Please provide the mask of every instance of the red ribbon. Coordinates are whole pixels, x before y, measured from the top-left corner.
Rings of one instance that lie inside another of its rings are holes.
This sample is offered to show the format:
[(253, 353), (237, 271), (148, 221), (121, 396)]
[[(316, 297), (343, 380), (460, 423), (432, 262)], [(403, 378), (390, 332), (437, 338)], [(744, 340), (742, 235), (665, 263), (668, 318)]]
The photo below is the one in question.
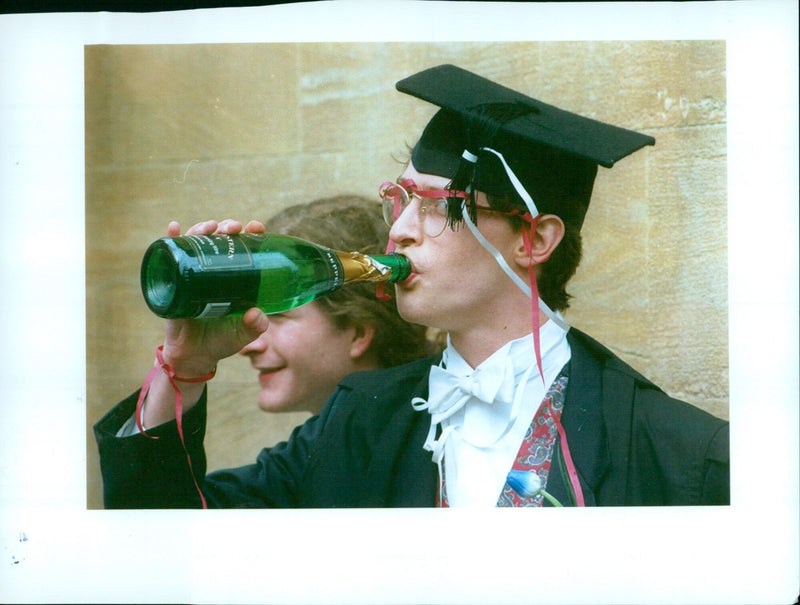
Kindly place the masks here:
[[(523, 240), (526, 252), (531, 260), (529, 264), (529, 278), (531, 289), (533, 334), (536, 359), (542, 381), (544, 381), (540, 347), (540, 337), (539, 332), (540, 326), (539, 299), (538, 288), (532, 261), (532, 243), (539, 217), (531, 217), (528, 213), (522, 217), (530, 223), (530, 231), (523, 230)], [(568, 445), (565, 431), (559, 420), (555, 420), (561, 440), (561, 444), (566, 468), (575, 497), (577, 506), (584, 507), (585, 503), (576, 468), (572, 459)]]
[(581, 487), (576, 468), (572, 459), (570, 451), (568, 446), (566, 434), (562, 424), (559, 420), (555, 420), (561, 441), (562, 452), (567, 471), (576, 501), (576, 506), (580, 507), (584, 507), (585, 503)]
[(216, 373), (216, 368), (206, 375), (194, 378), (184, 378), (177, 376), (174, 368), (164, 361), (163, 356), (163, 345), (156, 348), (156, 364), (148, 374), (142, 386), (136, 406), (135, 417), (137, 426), (141, 434), (148, 438), (155, 439), (160, 437), (149, 435), (142, 424), (142, 409), (145, 398), (157, 374), (162, 371), (166, 374), (171, 385), (175, 392), (175, 412), (177, 429), (182, 446), (187, 458), (189, 469), (196, 489), (201, 500), (203, 509), (207, 509), (207, 503), (196, 479), (192, 466), (192, 461), (185, 443), (182, 425), (183, 406), (182, 393), (176, 382), (199, 383), (206, 382), (212, 379)]
[(540, 342), (540, 336), (539, 332), (540, 328), (539, 298), (537, 282), (533, 266), (532, 253), (532, 240), (535, 235), (535, 231), (538, 223), (539, 215), (532, 217), (527, 213), (521, 216), (525, 220), (530, 223), (530, 231), (523, 229), (523, 240), (526, 253), (530, 260), (528, 268), (531, 291), (532, 321), (532, 329), (536, 361), (543, 384), (547, 389), (547, 385), (544, 383), (543, 366), (541, 357)]

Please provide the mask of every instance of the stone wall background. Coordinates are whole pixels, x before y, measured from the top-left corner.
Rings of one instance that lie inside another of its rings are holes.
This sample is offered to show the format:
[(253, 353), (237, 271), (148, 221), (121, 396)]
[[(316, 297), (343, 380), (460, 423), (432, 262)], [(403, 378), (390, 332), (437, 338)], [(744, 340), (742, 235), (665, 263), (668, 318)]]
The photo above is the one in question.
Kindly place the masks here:
[[(429, 44), (320, 43), (121, 46), (87, 46), (85, 51), (86, 163), (87, 496), (89, 509), (103, 507), (96, 447), (90, 428), (110, 407), (141, 384), (161, 340), (162, 322), (146, 309), (139, 290), (139, 264), (146, 245), (163, 234), (169, 219), (186, 226), (205, 218), (264, 218), (286, 205), (340, 192), (375, 196), (378, 184), (402, 170), (399, 161), (436, 108), (394, 91), (394, 83), (406, 75), (439, 63), (454, 63), (565, 109), (655, 136), (657, 143), (599, 173), (584, 230), (584, 260), (572, 284), (573, 304), (566, 316), (569, 323), (596, 337), (671, 394), (726, 418), (728, 413), (728, 367), (725, 44), (720, 41), (640, 41), (634, 42), (461, 43)], [(211, 384), (207, 446), (210, 469), (249, 463), (260, 449), (286, 437), (305, 414), (265, 415), (255, 404), (258, 385), (246, 358), (234, 357), (222, 363)]]

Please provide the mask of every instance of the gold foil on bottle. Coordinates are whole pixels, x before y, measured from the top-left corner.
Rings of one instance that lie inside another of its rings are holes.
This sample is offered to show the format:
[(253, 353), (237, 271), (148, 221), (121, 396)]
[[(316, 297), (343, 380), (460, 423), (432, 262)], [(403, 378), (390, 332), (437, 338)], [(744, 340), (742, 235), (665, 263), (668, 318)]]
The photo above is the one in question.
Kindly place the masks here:
[(345, 282), (356, 281), (370, 281), (375, 282), (388, 281), (391, 276), (391, 269), (387, 266), (378, 263), (370, 257), (359, 252), (346, 253), (337, 251), (336, 253), (344, 269)]

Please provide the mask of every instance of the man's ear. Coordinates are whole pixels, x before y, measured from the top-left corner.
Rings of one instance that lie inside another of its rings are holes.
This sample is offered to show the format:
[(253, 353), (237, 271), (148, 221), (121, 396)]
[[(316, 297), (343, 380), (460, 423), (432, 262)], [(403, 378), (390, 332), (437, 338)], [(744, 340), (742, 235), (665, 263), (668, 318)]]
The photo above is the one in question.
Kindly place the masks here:
[(350, 350), (349, 352), (351, 359), (356, 360), (362, 357), (368, 350), (375, 335), (375, 330), (374, 326), (367, 324), (363, 324), (355, 328)]
[[(520, 232), (518, 244), (516, 249), (515, 258), (516, 263), (523, 267), (527, 268), (532, 261), (534, 265), (545, 263), (564, 237), (565, 230), (564, 223), (557, 215), (545, 214), (538, 217), (535, 232), (531, 240), (531, 252), (528, 254), (524, 238), (525, 234)], [(530, 234), (530, 225), (524, 224), (523, 231), (527, 230)]]

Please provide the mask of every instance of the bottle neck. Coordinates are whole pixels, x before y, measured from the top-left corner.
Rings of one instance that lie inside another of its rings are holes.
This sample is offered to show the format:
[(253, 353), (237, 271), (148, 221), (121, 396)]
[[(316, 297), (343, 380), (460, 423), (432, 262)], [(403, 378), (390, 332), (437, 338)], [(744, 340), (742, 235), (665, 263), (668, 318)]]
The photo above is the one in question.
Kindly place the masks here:
[(411, 273), (410, 263), (406, 257), (395, 253), (386, 255), (375, 255), (371, 256), (356, 252), (348, 253), (335, 251), (344, 269), (345, 283), (353, 281), (396, 282), (406, 279)]

